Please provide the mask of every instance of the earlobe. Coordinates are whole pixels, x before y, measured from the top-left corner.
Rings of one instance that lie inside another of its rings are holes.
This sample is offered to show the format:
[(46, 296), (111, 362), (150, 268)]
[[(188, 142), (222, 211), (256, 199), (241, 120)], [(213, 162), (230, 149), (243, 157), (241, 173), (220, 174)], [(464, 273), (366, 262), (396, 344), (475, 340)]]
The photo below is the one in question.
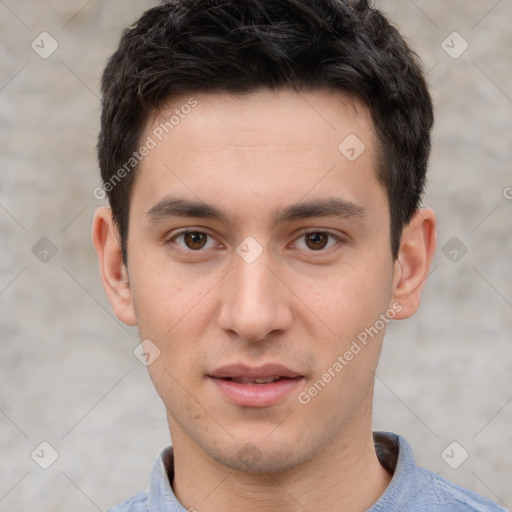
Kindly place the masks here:
[(433, 210), (422, 208), (417, 210), (408, 225), (403, 229), (399, 253), (394, 265), (393, 296), (393, 301), (398, 302), (402, 305), (401, 311), (395, 318), (404, 319), (413, 315), (418, 309), (421, 299), (421, 293), (424, 287), (435, 251), (437, 238), (436, 229), (436, 219)]
[(104, 288), (113, 310), (118, 319), (129, 325), (136, 325), (136, 322), (127, 270), (123, 262), (120, 242), (117, 228), (113, 220), (111, 209), (107, 207), (100, 207), (95, 212), (92, 229), (92, 240), (98, 257), (101, 275)]

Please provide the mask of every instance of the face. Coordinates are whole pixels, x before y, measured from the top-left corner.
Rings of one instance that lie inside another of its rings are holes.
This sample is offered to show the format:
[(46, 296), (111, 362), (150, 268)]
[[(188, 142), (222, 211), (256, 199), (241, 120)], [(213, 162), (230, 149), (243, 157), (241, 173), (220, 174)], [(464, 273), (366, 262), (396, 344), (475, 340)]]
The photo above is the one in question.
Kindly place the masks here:
[(177, 98), (146, 127), (142, 142), (149, 136), (157, 143), (142, 161), (132, 190), (127, 248), (130, 301), (141, 339), (149, 339), (161, 351), (149, 368), (151, 378), (166, 407), (173, 441), (187, 443), (228, 467), (248, 469), (248, 459), (257, 471), (279, 471), (307, 461), (337, 442), (346, 442), (354, 433), (371, 428), (371, 405), (374, 374), (386, 323), (402, 308), (393, 299), (394, 265), (390, 247), (390, 218), (386, 192), (376, 177), (377, 141), (367, 108), (341, 93), (322, 91), (302, 93), (284, 90), (278, 92), (260, 91), (250, 95), (196, 94), (197, 104), (163, 137), (159, 128), (189, 97)]

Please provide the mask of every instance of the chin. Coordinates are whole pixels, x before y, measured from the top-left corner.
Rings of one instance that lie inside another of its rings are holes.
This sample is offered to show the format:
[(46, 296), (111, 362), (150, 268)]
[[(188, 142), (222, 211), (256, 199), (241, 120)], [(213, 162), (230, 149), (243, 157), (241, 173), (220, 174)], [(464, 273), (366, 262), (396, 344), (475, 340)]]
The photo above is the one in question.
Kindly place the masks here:
[(227, 447), (224, 449), (218, 446), (212, 450), (208, 450), (213, 458), (221, 464), (231, 469), (254, 474), (263, 473), (277, 473), (289, 470), (297, 466), (314, 455), (313, 453), (304, 453), (297, 444), (280, 442), (270, 444), (268, 440), (262, 439), (255, 442), (250, 440), (237, 442), (235, 447)]

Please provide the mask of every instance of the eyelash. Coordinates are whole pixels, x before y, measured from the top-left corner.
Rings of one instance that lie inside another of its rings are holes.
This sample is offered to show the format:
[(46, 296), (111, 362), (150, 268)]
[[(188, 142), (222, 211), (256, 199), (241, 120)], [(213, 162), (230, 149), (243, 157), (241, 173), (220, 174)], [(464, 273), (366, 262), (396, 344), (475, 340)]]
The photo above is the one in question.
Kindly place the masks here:
[[(341, 237), (328, 231), (316, 230), (305, 230), (300, 232), (298, 236), (294, 240), (294, 244), (298, 240), (312, 234), (318, 234), (327, 235), (330, 239), (335, 241), (335, 243), (328, 247), (317, 250), (310, 250), (304, 249), (311, 254), (325, 254), (342, 241)], [(190, 229), (187, 229), (174, 234), (165, 240), (165, 244), (173, 244), (177, 246), (179, 251), (185, 252), (189, 254), (194, 253), (200, 253), (208, 250), (202, 248), (197, 250), (181, 247), (175, 242), (179, 237), (188, 234), (202, 234), (207, 236), (207, 244), (209, 239), (214, 239), (214, 237), (208, 233), (203, 231)]]

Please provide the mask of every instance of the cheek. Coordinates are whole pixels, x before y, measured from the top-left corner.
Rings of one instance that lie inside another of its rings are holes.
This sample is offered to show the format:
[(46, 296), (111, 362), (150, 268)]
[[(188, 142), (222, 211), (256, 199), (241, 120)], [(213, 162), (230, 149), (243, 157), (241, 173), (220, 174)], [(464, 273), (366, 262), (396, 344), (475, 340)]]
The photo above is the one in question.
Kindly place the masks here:
[(314, 314), (310, 314), (310, 319), (316, 326), (311, 334), (317, 340), (321, 340), (321, 346), (317, 344), (314, 349), (318, 360), (315, 366), (314, 375), (304, 397), (319, 413), (331, 403), (339, 403), (341, 407), (331, 411), (333, 417), (346, 416), (346, 407), (355, 407), (363, 400), (366, 393), (371, 392), (375, 372), (385, 331), (392, 314), (382, 320), (382, 316), (390, 312), (392, 272), (361, 264), (355, 265), (345, 265), (329, 279), (328, 286), (318, 284), (310, 287), (308, 304)]
[(137, 279), (133, 284), (132, 289), (140, 339), (150, 339), (160, 350), (160, 357), (148, 368), (157, 389), (180, 387), (179, 383), (191, 385), (190, 380), (197, 377), (198, 372), (190, 372), (191, 368), (197, 368), (197, 363), (200, 358), (199, 351), (203, 345), (208, 343), (208, 334), (211, 334), (211, 324), (215, 321), (216, 307), (212, 299), (215, 295), (215, 287), (219, 280), (218, 275), (205, 275), (199, 278), (186, 271), (182, 271), (169, 265), (160, 266), (154, 265), (146, 265), (144, 271), (137, 273)]
[(133, 272), (137, 277), (131, 285), (134, 307), (141, 337), (154, 338), (164, 344), (172, 336), (174, 330), (184, 324), (189, 324), (195, 310), (201, 308), (204, 297), (215, 284), (214, 276), (204, 276), (200, 278), (189, 274), (172, 265), (154, 263), (148, 263)]
[(339, 339), (346, 340), (349, 336), (354, 336), (361, 330), (373, 324), (378, 318), (380, 314), (385, 312), (389, 306), (392, 293), (392, 267), (367, 263), (361, 259), (357, 264), (343, 264), (329, 271), (329, 276), (318, 276), (306, 286), (298, 287), (297, 294), (310, 308), (320, 321), (330, 328), (331, 334), (335, 333)]
[(372, 392), (375, 372), (388, 320), (381, 317), (390, 311), (389, 305), (390, 293), (384, 292), (382, 287), (365, 285), (355, 275), (335, 283), (328, 293), (324, 295), (318, 291), (311, 296), (316, 296), (317, 300), (313, 302), (314, 311), (321, 320), (316, 322), (316, 331), (312, 335), (317, 341), (322, 340), (313, 348), (317, 357), (317, 363), (306, 388), (298, 398), (300, 403), (306, 408), (304, 412), (310, 416), (329, 416), (333, 433), (345, 422), (354, 415), (356, 410), (363, 404), (370, 403), (366, 399)]

